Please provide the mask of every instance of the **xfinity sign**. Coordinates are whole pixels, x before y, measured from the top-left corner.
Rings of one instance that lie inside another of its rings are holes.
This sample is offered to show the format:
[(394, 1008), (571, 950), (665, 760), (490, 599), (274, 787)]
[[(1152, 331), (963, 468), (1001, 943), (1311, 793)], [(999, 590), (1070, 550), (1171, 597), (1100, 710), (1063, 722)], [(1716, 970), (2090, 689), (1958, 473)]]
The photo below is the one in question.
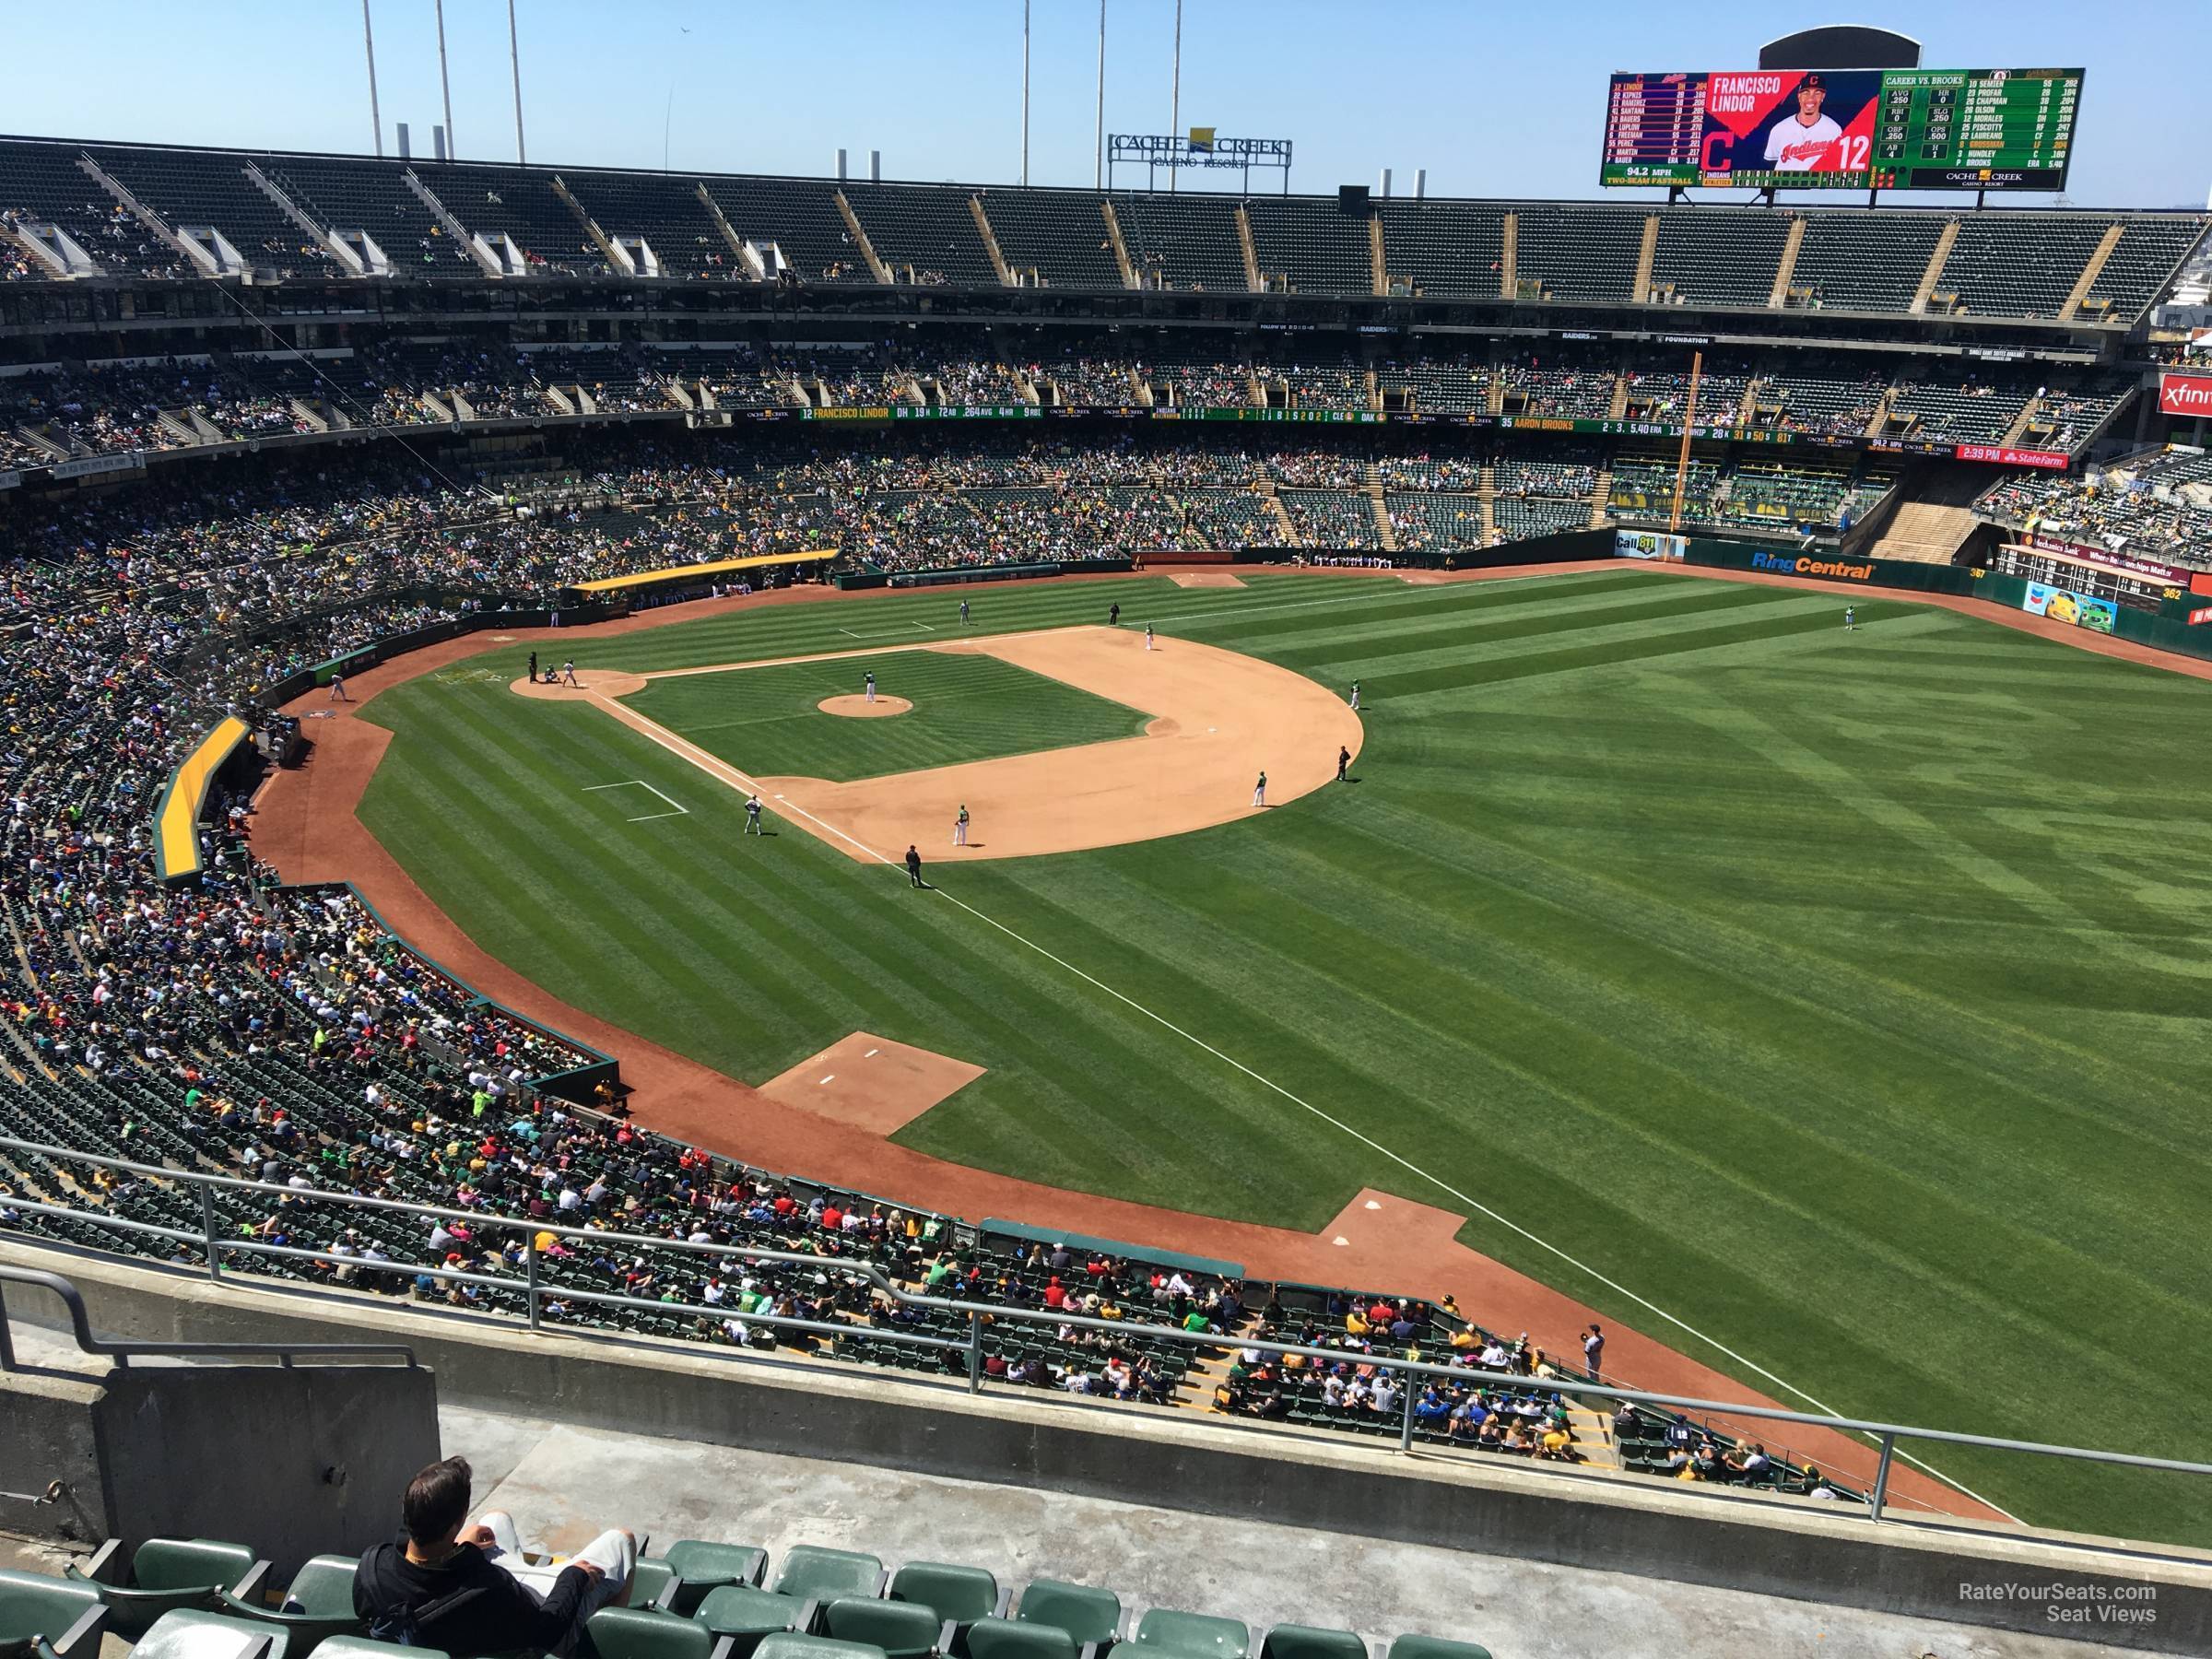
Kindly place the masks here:
[(2159, 387), (2159, 406), (2161, 411), (2170, 415), (2202, 418), (2212, 417), (2212, 376), (2167, 372), (2161, 373)]

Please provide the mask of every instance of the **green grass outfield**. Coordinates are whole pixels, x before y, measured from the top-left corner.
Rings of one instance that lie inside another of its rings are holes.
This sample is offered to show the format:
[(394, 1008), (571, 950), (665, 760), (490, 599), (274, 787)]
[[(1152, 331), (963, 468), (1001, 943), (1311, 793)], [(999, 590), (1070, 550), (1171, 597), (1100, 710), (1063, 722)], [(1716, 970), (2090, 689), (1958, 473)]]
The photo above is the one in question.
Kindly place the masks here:
[[(900, 1135), (932, 1153), (1033, 1180), (1251, 1220), (1318, 1228), (1364, 1182), (1449, 1207), (1469, 1195), (1839, 1412), (2212, 1461), (2202, 1371), (2212, 1357), (2209, 1078), (2212, 1075), (2212, 685), (2100, 658), (1952, 613), (1893, 601), (1615, 571), (1435, 588), (1283, 573), (1236, 590), (1176, 590), (1162, 581), (987, 590), (972, 596), (977, 630), (1124, 619), (1277, 661), (1335, 688), (1360, 678), (1369, 735), (1354, 785), (1331, 787), (1265, 817), (1142, 846), (946, 869), (946, 889), (1396, 1152), (1431, 1184), (947, 903), (795, 831), (741, 844), (738, 797), (591, 708), (512, 696), (522, 652), (486, 659), (500, 684), (418, 679), (369, 706), (396, 735), (362, 815), (429, 891), (493, 952), (562, 997), (742, 1078), (762, 1080), (856, 1028), (945, 1051), (991, 1070)], [(952, 621), (957, 599), (927, 593), (742, 613), (582, 645), (583, 665), (643, 670), (854, 647)], [(2007, 1508), (2051, 1525), (2212, 1543), (2212, 1483), (1937, 1449), (1930, 1461)], [(1751, 1382), (1759, 1379), (1508, 1228), (1477, 1214), (1464, 1241)], [(577, 792), (605, 779), (647, 780), (690, 815), (631, 825)]]
[[(625, 700), (631, 707), (753, 776), (814, 776), (841, 782), (1142, 735), (1149, 715), (993, 657), (910, 651), (830, 661), (777, 665), (658, 680)], [(859, 695), (869, 670), (877, 674), (879, 695), (903, 697), (915, 707), (894, 717), (858, 718), (821, 713), (817, 705), (830, 696)]]

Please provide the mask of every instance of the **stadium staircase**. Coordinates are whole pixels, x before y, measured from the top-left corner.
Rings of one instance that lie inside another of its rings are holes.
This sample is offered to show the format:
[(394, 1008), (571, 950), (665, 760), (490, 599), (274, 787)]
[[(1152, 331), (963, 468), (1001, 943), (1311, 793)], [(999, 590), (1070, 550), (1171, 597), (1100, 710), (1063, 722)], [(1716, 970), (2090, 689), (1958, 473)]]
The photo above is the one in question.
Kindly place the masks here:
[(833, 199), (854, 246), (861, 254), (867, 267), (879, 285), (893, 286), (894, 278), (887, 265), (877, 255), (845, 192), (841, 188), (833, 192)]
[(766, 280), (769, 274), (759, 251), (747, 245), (738, 234), (704, 183), (697, 185), (696, 196), (732, 254), (755, 280)]
[(1791, 282), (1805, 238), (1806, 220), (1800, 217), (1793, 219), (1786, 236), (1768, 302), (1770, 308), (1782, 308), (1788, 300)]
[(1284, 538), (1284, 546), (1294, 547), (1304, 547), (1304, 543), (1277, 494), (1276, 487), (1272, 481), (1263, 481), (1255, 487), (1265, 504), (1265, 509), (1274, 518)]
[(1614, 388), (1608, 406), (1607, 419), (1621, 420), (1627, 417), (1630, 394), (1629, 382), (1624, 376), (1616, 375)]
[(1601, 470), (1590, 498), (1591, 512), (1588, 526), (1593, 529), (1603, 529), (1609, 522), (1609, 509), (1612, 494), (1613, 474), (1609, 466)]
[(2044, 406), (2044, 400), (2038, 396), (2030, 396), (2025, 401), (2019, 413), (1998, 441), (2002, 446), (2012, 447), (2020, 444), (2028, 430)]
[(1873, 416), (1865, 431), (1865, 436), (1871, 438), (1882, 436), (1886, 433), (1893, 418), (1897, 388), (1893, 385), (1885, 388)]
[(1135, 289), (1143, 286), (1131, 260), (1119, 221), (1111, 201), (1101, 197), (1099, 205), (1112, 253), (1125, 288)]
[(1378, 466), (1370, 461), (1363, 465), (1364, 483), (1363, 491), (1368, 500), (1383, 550), (1394, 555), (1401, 550), (1387, 509)]
[(2075, 319), (2122, 239), (2123, 226), (2115, 221), (2107, 228), (2098, 246), (2092, 253), (2057, 314), (2059, 322), (2066, 322)]
[(1631, 303), (1646, 303), (1653, 300), (1652, 281), (1661, 221), (1657, 215), (1649, 215), (1643, 223), (1637, 267), (1630, 293), (1627, 297)]
[(970, 210), (992, 267), (999, 281), (1005, 287), (1013, 288), (1018, 285), (1004, 255), (988, 218), (984, 204), (980, 194), (971, 194), (969, 200)]
[[(1517, 212), (1507, 212), (1502, 218), (1500, 229), (1501, 242), (1500, 271), (1499, 299), (1509, 300), (1514, 299), (1517, 289), (1517, 247), (1518, 216)], [(1491, 414), (1501, 410), (1501, 387), (1493, 384)]]
[(1371, 292), (1374, 297), (1387, 297), (1389, 289), (1382, 222), (1380, 213), (1371, 211), (1368, 221)]
[(1946, 222), (1940, 232), (1909, 308), (1910, 314), (1922, 315), (1927, 312), (1944, 267), (1959, 234), (1959, 224), (1955, 218)]
[(1235, 207), (1233, 215), (1241, 257), (1250, 292), (1260, 293), (1267, 290), (1258, 265), (1249, 214), (1241, 203)]

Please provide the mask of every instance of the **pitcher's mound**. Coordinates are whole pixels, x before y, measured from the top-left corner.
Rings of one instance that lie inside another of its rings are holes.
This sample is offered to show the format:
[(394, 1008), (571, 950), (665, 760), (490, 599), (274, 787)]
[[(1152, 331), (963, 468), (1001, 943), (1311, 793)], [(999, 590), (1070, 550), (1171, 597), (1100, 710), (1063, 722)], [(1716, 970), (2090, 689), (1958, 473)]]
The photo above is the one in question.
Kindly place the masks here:
[(985, 1073), (983, 1068), (928, 1051), (857, 1031), (759, 1087), (760, 1094), (815, 1114), (888, 1136)]
[(526, 677), (512, 681), (510, 690), (521, 696), (559, 700), (579, 700), (593, 693), (609, 697), (620, 697), (642, 690), (648, 683), (641, 675), (621, 671), (579, 668), (576, 673), (579, 687), (529, 681)]
[(843, 717), (865, 718), (888, 717), (910, 712), (914, 705), (908, 700), (879, 693), (872, 704), (861, 694), (838, 695), (821, 700), (817, 706), (821, 712)]

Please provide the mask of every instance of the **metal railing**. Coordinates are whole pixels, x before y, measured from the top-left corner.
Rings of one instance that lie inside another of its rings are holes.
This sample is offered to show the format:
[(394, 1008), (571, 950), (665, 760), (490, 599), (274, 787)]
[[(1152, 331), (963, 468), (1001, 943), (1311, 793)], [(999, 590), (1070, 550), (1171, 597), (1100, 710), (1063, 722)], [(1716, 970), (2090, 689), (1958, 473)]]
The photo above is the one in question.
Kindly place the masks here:
[(0, 1263), (0, 1373), (17, 1370), (10, 1317), (3, 1287), (11, 1283), (49, 1289), (65, 1303), (76, 1348), (82, 1353), (112, 1359), (118, 1369), (126, 1369), (134, 1358), (171, 1358), (195, 1359), (220, 1358), (275, 1358), (280, 1368), (290, 1369), (296, 1358), (328, 1359), (398, 1358), (408, 1370), (418, 1364), (412, 1347), (400, 1344), (276, 1342), (192, 1342), (101, 1338), (93, 1333), (82, 1296), (73, 1282), (60, 1274)]
[[(135, 1161), (0, 1135), (0, 1148), (117, 1170), (195, 1189), (201, 1226), (191, 1230), (132, 1220), (100, 1210), (14, 1197), (0, 1201), (0, 1208), (60, 1217), (173, 1241), (197, 1253), (206, 1277), (220, 1281), (227, 1255), (262, 1256), (486, 1288), (522, 1296), (528, 1330), (546, 1330), (547, 1304), (577, 1302), (667, 1316), (685, 1315), (964, 1356), (967, 1392), (983, 1392), (986, 1326), (1023, 1324), (1199, 1347), (1233, 1347), (1328, 1362), (1342, 1361), (1353, 1351), (1250, 1336), (938, 1297), (908, 1290), (869, 1263), (811, 1253), (583, 1228), (555, 1218), (508, 1217), (317, 1189), (310, 1191)], [(566, 1233), (601, 1244), (688, 1253), (728, 1261), (788, 1265), (864, 1284), (888, 1303), (964, 1318), (966, 1339), (756, 1312), (738, 1313), (724, 1305), (662, 1300), (543, 1283), (538, 1233)], [(1619, 1385), (1369, 1355), (1369, 1361), (1397, 1375), (1525, 1391), (1805, 1427), (1872, 1441), (1879, 1454), (1865, 1512), (1869, 1522), (1919, 1527), (1956, 1524), (1959, 1519), (1929, 1507), (1932, 1519), (1902, 1519), (1892, 1512), (1891, 1478), (1900, 1441), (1919, 1441), (2196, 1476), (2212, 1476), (2212, 1464), (2005, 1438), (1655, 1392)], [(472, 1228), (523, 1234), (524, 1277), (223, 1236), (214, 1194), (226, 1190), (276, 1199), (398, 1213), (423, 1221), (459, 1221)], [(1417, 1441), (1416, 1389), (1404, 1387), (1396, 1449), (1411, 1453)], [(2052, 1534), (2048, 1541), (2090, 1550), (2143, 1549)], [(1697, 1481), (1690, 1488), (1713, 1497), (1745, 1496), (1743, 1488)], [(584, 1326), (577, 1335), (624, 1342), (622, 1332)], [(512, 1320), (477, 1312), (469, 1320), (512, 1331)], [(135, 1351), (191, 1350), (193, 1345), (153, 1345)], [(1572, 1474), (1571, 1465), (1536, 1465), (1550, 1473)], [(2176, 1552), (2171, 1559), (2203, 1564), (2198, 1555)], [(309, 1345), (263, 1345), (306, 1352)]]

